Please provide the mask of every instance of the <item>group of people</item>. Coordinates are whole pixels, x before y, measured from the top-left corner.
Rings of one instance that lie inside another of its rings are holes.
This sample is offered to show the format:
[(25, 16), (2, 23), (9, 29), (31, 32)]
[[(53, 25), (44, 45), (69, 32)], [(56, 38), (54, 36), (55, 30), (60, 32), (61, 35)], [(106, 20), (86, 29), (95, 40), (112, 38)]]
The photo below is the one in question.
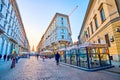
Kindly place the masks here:
[(38, 54), (35, 55), (38, 61), (39, 55), (43, 60), (44, 63), (44, 60), (48, 58), (51, 59), (50, 55), (49, 57), (45, 55), (41, 55), (41, 56)]
[[(12, 60), (11, 69), (15, 67), (15, 65), (18, 61), (19, 60), (19, 56), (17, 55), (16, 54), (15, 50), (13, 55), (6, 55), (6, 53), (3, 57), (4, 61), (6, 61), (6, 58), (8, 62), (9, 60), (10, 58)], [(56, 65), (59, 65), (60, 54), (57, 52), (55, 55)], [(39, 55), (37, 54), (36, 56), (38, 61), (38, 59)], [(43, 62), (46, 57), (44, 56), (43, 56), (42, 59), (43, 57)], [(0, 58), (1, 60), (2, 56), (0, 53)]]
[(12, 56), (12, 60), (11, 69), (14, 68), (16, 63), (18, 63), (19, 57), (16, 53), (16, 52), (15, 50)]
[[(55, 55), (56, 65), (60, 65), (59, 64), (60, 55), (57, 51)], [(47, 57), (48, 56), (44, 55), (40, 57), (43, 59), (43, 63), (46, 57), (47, 59)], [(39, 55), (40, 54), (36, 54), (36, 57), (38, 61)], [(52, 58), (50, 57), (49, 57), (50, 59)]]
[(8, 62), (11, 57), (12, 60), (12, 56), (10, 55), (6, 55), (6, 53), (3, 57), (4, 61), (6, 61), (6, 58)]
[[(10, 55), (4, 54), (3, 59), (5, 63), (6, 59), (8, 62), (11, 58), (12, 61), (11, 66), (10, 68), (14, 68), (16, 63), (18, 62), (19, 56), (15, 54), (17, 53), (15, 51), (14, 54), (8, 54)], [(0, 60), (2, 58), (2, 54), (0, 54)]]
[[(10, 55), (6, 55), (6, 53), (3, 57), (4, 61), (6, 61), (6, 58), (8, 62), (11, 56)], [(2, 58), (2, 54), (0, 54), (0, 60)]]

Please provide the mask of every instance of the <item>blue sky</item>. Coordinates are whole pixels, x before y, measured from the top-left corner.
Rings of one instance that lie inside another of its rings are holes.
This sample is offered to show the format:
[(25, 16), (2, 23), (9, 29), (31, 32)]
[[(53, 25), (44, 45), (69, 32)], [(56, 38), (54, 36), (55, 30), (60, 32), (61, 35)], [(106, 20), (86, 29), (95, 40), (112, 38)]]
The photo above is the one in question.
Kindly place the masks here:
[(27, 36), (28, 39), (31, 47), (34, 45), (35, 48), (38, 44), (41, 38), (48, 26), (55, 14), (56, 13), (58, 12), (59, 13), (65, 14), (69, 15), (76, 6), (78, 5), (78, 8), (69, 16), (70, 22), (72, 33), (72, 37), (73, 41), (77, 41), (77, 38), (79, 34), (84, 17), (84, 15), (85, 15), (89, 0), (16, 0), (18, 5), (21, 16), (24, 26)]

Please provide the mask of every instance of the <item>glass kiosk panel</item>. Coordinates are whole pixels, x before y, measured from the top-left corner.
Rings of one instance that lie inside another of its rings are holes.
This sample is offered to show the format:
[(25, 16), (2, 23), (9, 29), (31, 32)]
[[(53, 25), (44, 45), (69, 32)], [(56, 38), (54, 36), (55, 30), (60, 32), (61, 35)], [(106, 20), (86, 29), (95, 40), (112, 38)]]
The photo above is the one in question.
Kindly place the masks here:
[(99, 53), (96, 53), (96, 48), (88, 48), (88, 52), (89, 58), (90, 68), (95, 68), (100, 67), (100, 66)]
[(60, 55), (60, 60), (61, 62), (65, 62), (65, 52), (67, 51), (60, 51), (61, 57)]
[(77, 60), (76, 62), (77, 57), (76, 54), (77, 54), (75, 49), (72, 49), (71, 52), (71, 64), (76, 65), (77, 65)]
[(106, 66), (110, 65), (109, 55), (108, 48), (99, 48), (100, 52), (101, 65), (102, 66)]
[(66, 63), (70, 64), (70, 52), (68, 51), (66, 51)]
[(86, 67), (88, 67), (87, 56), (86, 52), (86, 48), (80, 48), (79, 52), (80, 62), (80, 67), (88, 68)]
[(102, 66), (106, 66), (110, 65), (110, 63), (109, 59), (108, 54), (106, 54), (102, 53), (101, 55), (100, 53), (101, 63)]

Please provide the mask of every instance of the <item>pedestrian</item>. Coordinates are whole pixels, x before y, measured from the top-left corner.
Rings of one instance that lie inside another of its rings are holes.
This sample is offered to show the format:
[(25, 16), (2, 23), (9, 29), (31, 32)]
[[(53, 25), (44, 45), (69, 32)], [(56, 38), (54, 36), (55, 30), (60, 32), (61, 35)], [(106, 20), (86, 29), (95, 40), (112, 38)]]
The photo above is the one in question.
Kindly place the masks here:
[(16, 56), (15, 59), (16, 63), (18, 63), (18, 56)]
[(5, 62), (7, 55), (6, 54), (3, 56)]
[(2, 54), (0, 54), (0, 60), (2, 58)]
[(44, 57), (47, 59), (47, 58), (46, 54)]
[(15, 50), (12, 54), (12, 60), (11, 69), (15, 67), (16, 61), (16, 55), (17, 57), (16, 52)]
[(7, 61), (9, 61), (10, 57), (10, 55), (7, 56)]
[(16, 64), (15, 58), (14, 56), (12, 59), (11, 69), (15, 67), (15, 62)]
[(39, 54), (36, 54), (37, 59), (38, 61), (39, 55)]
[(55, 55), (56, 64), (59, 65), (59, 62), (60, 54), (57, 52)]
[(30, 52), (28, 55), (30, 59)]

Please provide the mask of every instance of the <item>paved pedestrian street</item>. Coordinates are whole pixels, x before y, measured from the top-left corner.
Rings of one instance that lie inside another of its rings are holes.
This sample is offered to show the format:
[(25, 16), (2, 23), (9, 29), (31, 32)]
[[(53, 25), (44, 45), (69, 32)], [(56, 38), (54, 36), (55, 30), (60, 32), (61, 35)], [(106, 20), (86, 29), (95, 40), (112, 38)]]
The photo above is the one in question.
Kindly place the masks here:
[(45, 59), (44, 63), (42, 60), (42, 59), (37, 60), (36, 57), (32, 57), (29, 59), (30, 58), (20, 59), (19, 61), (16, 65), (16, 67), (12, 69), (10, 69), (10, 62), (9, 65), (5, 65), (6, 67), (6, 71), (4, 68), (5, 72), (2, 70), (0, 68), (0, 71), (2, 71), (2, 73), (0, 73), (0, 80), (120, 80), (120, 76), (113, 74), (103, 70), (104, 71), (100, 71), (90, 72), (86, 71), (71, 67), (61, 64), (60, 65), (56, 65), (54, 59)]

